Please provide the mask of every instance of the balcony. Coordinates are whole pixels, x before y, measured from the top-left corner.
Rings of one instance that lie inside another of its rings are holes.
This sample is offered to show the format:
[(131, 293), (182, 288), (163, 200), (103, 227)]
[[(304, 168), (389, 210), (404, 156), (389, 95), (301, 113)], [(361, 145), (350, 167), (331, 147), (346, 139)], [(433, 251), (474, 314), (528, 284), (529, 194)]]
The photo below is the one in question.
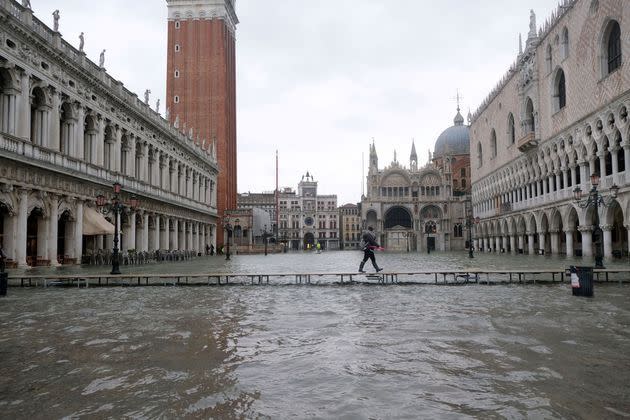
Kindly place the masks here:
[(102, 167), (68, 156), (56, 151), (38, 146), (22, 139), (5, 133), (0, 133), (0, 155), (15, 161), (36, 166), (76, 178), (87, 180), (95, 184), (110, 185), (116, 182), (123, 184), (128, 192), (168, 203), (172, 205), (180, 206), (212, 215), (217, 215), (217, 207), (209, 205), (138, 180), (134, 178), (114, 172)]
[(537, 147), (539, 143), (539, 139), (535, 139), (535, 132), (531, 132), (519, 140), (517, 144), (519, 151), (524, 153), (529, 151)]

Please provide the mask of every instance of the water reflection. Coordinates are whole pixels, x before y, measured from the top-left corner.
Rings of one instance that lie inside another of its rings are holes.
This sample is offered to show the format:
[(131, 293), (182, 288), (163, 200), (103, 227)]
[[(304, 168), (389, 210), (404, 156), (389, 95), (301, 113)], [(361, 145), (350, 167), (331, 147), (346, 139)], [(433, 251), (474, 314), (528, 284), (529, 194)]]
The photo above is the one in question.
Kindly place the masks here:
[[(0, 300), (0, 411), (5, 418), (41, 418), (45, 406), (45, 417), (230, 418), (600, 418), (630, 415), (630, 399), (627, 392), (630, 375), (630, 287), (615, 285), (598, 285), (595, 299), (573, 298), (567, 284), (546, 286), (446, 287), (425, 286), (265, 287), (54, 289), (11, 289), (8, 298)], [(235, 258), (231, 266), (234, 270), (295, 270), (297, 265), (306, 270), (325, 270), (339, 263), (341, 271), (354, 265), (351, 252), (322, 254)], [(431, 254), (431, 259), (416, 255), (380, 255), (384, 265), (426, 267), (431, 264), (467, 264), (452, 254)], [(501, 257), (473, 260), (488, 266), (499, 263)], [(540, 263), (559, 264), (549, 259), (531, 257)]]
[[(158, 263), (136, 266), (121, 266), (122, 273), (190, 273), (223, 272), (253, 273), (262, 272), (284, 273), (305, 272), (356, 272), (363, 255), (360, 251), (331, 251), (318, 254), (313, 252), (260, 255), (233, 255), (231, 260), (227, 261), (222, 256), (202, 257), (187, 262), (165, 263)], [(378, 253), (377, 260), (388, 271), (404, 271), (442, 269), (495, 269), (510, 268), (519, 269), (568, 267), (570, 265), (594, 265), (593, 259), (573, 257), (499, 254), (493, 253), (476, 253), (473, 259), (467, 258), (467, 252), (439, 252), (430, 254), (408, 253)], [(70, 266), (53, 269), (40, 267), (28, 270), (26, 273), (39, 274), (48, 273), (109, 273), (110, 267), (83, 266), (81, 267)], [(606, 267), (627, 267), (630, 262), (627, 257), (604, 262)], [(25, 273), (19, 270), (12, 270), (11, 273)]]

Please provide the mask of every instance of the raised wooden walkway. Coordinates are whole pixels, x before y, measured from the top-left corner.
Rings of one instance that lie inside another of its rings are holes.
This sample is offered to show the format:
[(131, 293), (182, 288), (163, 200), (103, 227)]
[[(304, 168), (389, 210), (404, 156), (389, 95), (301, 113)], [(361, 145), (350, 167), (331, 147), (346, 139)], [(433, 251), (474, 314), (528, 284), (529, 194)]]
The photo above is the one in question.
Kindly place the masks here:
[[(62, 286), (71, 287), (144, 286), (209, 286), (258, 284), (297, 284), (340, 285), (361, 283), (378, 284), (399, 284), (436, 285), (493, 284), (558, 283), (570, 281), (568, 268), (558, 269), (518, 270), (439, 270), (400, 272), (386, 272), (361, 274), (356, 272), (275, 273), (201, 273), (193, 274), (181, 273), (161, 274), (141, 273), (116, 275), (102, 274), (30, 275), (26, 274), (16, 275), (9, 274), (9, 287), (41, 287)], [(594, 269), (595, 282), (607, 282), (630, 283), (630, 268)]]

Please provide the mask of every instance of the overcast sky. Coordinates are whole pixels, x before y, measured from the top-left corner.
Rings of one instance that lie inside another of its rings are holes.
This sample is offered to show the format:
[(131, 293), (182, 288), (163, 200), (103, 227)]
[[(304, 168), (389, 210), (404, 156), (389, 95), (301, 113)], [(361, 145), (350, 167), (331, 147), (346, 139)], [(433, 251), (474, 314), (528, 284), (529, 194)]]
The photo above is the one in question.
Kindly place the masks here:
[[(548, 17), (557, 2), (549, 0), (237, 0), (236, 9), (240, 22), (237, 33), (238, 192), (272, 191), (275, 187), (275, 149), (280, 155), (280, 186), (296, 188), (302, 175), (309, 170), (319, 182), (319, 194), (338, 194), (339, 204), (359, 201), (362, 189), (362, 154), (367, 165), (370, 140), (375, 139), (380, 167), (391, 164), (396, 149), (399, 162), (407, 167), (413, 138), (421, 165), (426, 163), (428, 152), (441, 132), (452, 125), (456, 110), (455, 96), (458, 88), (462, 97), (462, 115), (466, 117), (469, 109), (473, 112), (517, 57), (519, 32), (527, 37), (530, 7), (536, 12), (538, 27)], [(152, 105), (158, 97), (165, 103), (166, 77), (167, 8), (164, 0), (31, 0), (35, 15), (52, 27), (52, 11), (60, 9), (60, 31), (65, 39), (77, 46), (79, 32), (85, 32), (85, 52), (96, 63), (101, 49), (107, 49), (105, 65), (109, 73), (142, 98), (145, 89), (152, 89)]]

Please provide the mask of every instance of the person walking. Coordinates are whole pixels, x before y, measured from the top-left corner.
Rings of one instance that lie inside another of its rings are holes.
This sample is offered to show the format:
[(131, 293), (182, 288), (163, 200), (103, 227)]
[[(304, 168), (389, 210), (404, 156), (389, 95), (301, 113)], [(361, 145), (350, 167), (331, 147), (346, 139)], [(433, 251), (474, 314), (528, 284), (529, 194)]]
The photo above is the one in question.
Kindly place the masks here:
[(375, 257), (374, 250), (381, 247), (376, 241), (376, 236), (373, 231), (373, 226), (368, 226), (367, 230), (363, 232), (362, 237), (362, 248), (364, 252), (364, 257), (360, 264), (359, 269), (359, 273), (365, 273), (364, 266), (368, 259), (370, 259), (376, 271), (379, 272), (383, 270), (382, 268), (378, 267)]

